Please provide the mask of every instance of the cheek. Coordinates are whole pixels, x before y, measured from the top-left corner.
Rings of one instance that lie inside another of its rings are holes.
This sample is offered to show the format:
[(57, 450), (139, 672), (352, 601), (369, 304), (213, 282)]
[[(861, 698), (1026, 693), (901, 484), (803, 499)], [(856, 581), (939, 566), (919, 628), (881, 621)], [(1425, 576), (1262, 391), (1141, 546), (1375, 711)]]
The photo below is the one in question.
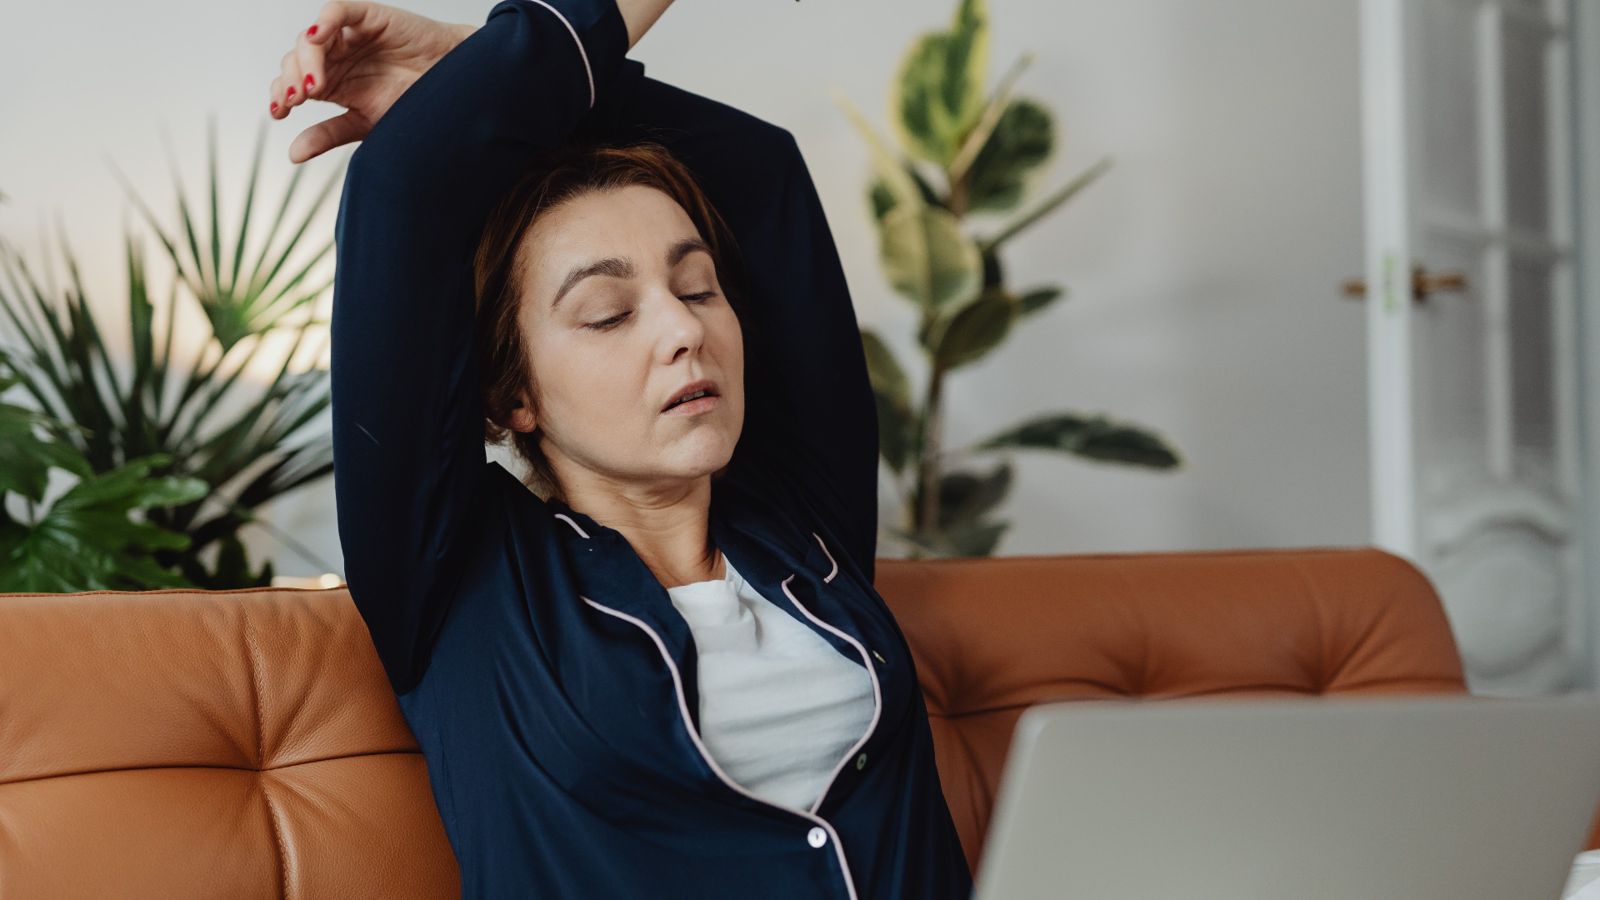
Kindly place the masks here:
[(731, 365), (737, 368), (742, 362), (744, 353), (743, 336), (737, 316), (729, 309), (719, 316), (716, 328), (718, 343), (726, 365)]
[(568, 434), (585, 434), (599, 437), (612, 436), (638, 428), (642, 419), (636, 412), (643, 409), (644, 393), (648, 385), (649, 352), (624, 337), (614, 337), (604, 340), (566, 340), (559, 351), (549, 358), (550, 366), (541, 366), (541, 372), (548, 368), (557, 386), (547, 392), (558, 405), (550, 413), (563, 423)]
[(718, 332), (720, 351), (718, 355), (723, 377), (727, 380), (726, 393), (733, 402), (728, 411), (742, 421), (745, 409), (744, 356), (743, 336), (736, 316), (730, 312), (726, 323)]

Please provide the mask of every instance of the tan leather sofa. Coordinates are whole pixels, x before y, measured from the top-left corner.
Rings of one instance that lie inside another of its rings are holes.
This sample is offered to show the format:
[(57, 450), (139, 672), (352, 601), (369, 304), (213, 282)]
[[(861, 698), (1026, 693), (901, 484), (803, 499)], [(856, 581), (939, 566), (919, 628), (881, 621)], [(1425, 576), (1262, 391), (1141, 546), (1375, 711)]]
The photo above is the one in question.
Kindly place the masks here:
[[(0, 900), (47, 898), (443, 898), (457, 895), (457, 868), (430, 795), (427, 772), (345, 588), (0, 595)], [(930, 713), (944, 788), (974, 872), (1013, 727), (1025, 707), (1042, 701), (1126, 698), (1175, 699), (1220, 694), (1466, 693), (1460, 658), (1437, 595), (1422, 573), (1401, 558), (1368, 547), (879, 561), (878, 583), (913, 647)], [(1587, 846), (1600, 847), (1600, 827)]]

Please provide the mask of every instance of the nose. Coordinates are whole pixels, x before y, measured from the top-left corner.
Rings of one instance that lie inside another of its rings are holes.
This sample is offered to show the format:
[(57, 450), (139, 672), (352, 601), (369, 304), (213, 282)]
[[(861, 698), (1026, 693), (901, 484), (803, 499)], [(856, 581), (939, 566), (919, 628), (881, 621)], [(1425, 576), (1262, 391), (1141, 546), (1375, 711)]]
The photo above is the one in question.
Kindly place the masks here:
[(659, 318), (661, 324), (659, 343), (662, 361), (668, 365), (684, 353), (698, 353), (705, 339), (706, 331), (704, 323), (691, 304), (681, 300), (670, 291), (663, 290), (661, 294), (664, 311)]

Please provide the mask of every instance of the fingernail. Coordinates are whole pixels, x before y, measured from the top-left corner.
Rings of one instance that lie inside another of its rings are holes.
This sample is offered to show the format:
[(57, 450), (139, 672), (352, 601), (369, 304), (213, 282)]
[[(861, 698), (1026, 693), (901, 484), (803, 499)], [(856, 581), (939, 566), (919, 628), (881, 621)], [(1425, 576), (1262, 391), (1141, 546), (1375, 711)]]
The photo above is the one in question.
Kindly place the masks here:
[(318, 27), (316, 24), (314, 24), (308, 28), (307, 32), (308, 36), (313, 36), (317, 33)]
[(279, 107), (279, 106), (274, 100), (270, 105), (270, 112), (275, 114)]
[(304, 83), (308, 93), (315, 84), (314, 78), (311, 73), (307, 73), (304, 80)]
[(291, 98), (295, 95), (296, 91), (296, 87), (292, 85), (287, 88), (287, 97)]

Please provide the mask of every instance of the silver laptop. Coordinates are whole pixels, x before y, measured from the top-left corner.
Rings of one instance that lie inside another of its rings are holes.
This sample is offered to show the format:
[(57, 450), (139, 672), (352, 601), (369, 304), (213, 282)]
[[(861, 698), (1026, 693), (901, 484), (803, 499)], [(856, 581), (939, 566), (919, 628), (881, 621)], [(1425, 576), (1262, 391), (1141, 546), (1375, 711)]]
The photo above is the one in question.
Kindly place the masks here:
[(1024, 711), (1011, 745), (975, 886), (975, 900), (1285, 900), (1433, 900), (1558, 900), (1600, 802), (1600, 694), (1542, 698), (1440, 697), (1213, 698), (1175, 701), (1124, 700), (1046, 703)]

